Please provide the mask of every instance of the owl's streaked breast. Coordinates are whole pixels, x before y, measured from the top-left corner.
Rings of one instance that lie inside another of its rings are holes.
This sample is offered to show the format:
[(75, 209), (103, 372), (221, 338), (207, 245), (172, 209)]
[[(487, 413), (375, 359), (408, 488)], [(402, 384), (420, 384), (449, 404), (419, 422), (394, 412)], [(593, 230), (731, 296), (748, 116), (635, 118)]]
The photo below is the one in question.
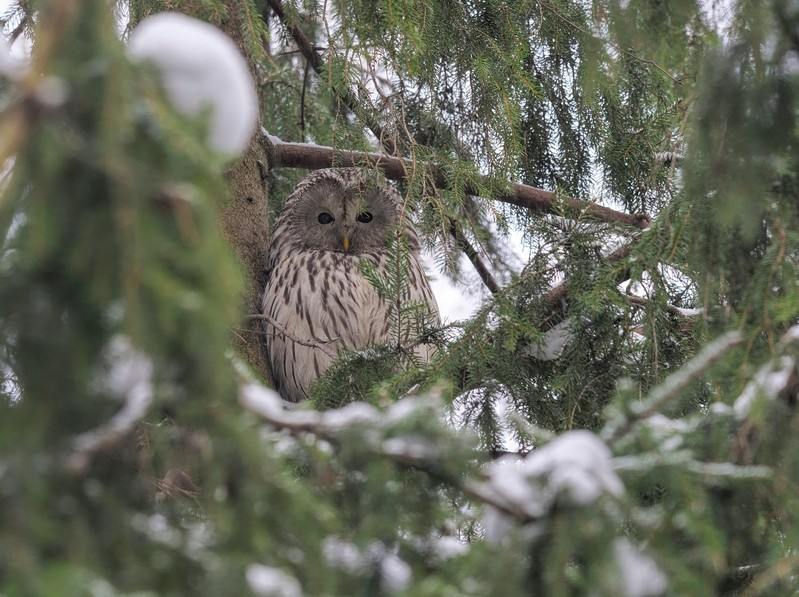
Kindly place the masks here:
[[(299, 184), (288, 199), (276, 223), (269, 255), (269, 276), (262, 305), (267, 348), (277, 388), (285, 400), (296, 402), (306, 399), (312, 383), (320, 377), (340, 352), (394, 343), (413, 344), (418, 334), (416, 330), (392, 331), (394, 301), (385, 300), (361, 272), (360, 263), (363, 258), (371, 261), (379, 274), (387, 276), (387, 242), (401, 220), (402, 200), (396, 190), (389, 186), (375, 188), (359, 169), (317, 170)], [(432, 321), (438, 319), (437, 307), (418, 257), (418, 240), (412, 225), (407, 221), (403, 228), (410, 251), (408, 258), (408, 287), (403, 290), (400, 301), (427, 304)], [(360, 217), (367, 212), (350, 209), (359, 192), (369, 199), (361, 209), (370, 209), (368, 217)], [(424, 343), (413, 348), (420, 360), (428, 360), (433, 349)], [(342, 244), (333, 225), (337, 218), (348, 241)], [(357, 223), (349, 222), (351, 214)]]

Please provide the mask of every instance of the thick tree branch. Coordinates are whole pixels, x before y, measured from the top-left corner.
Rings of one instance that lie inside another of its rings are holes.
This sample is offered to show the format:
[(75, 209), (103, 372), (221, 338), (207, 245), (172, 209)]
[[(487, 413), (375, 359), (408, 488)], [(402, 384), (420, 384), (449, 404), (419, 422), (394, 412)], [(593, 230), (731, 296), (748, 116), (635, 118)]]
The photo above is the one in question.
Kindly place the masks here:
[[(396, 157), (385, 154), (337, 150), (333, 148), (317, 145), (285, 142), (268, 134), (264, 136), (273, 167), (320, 169), (333, 166), (344, 167), (379, 167), (390, 180), (402, 180), (407, 178), (409, 172), (418, 171), (420, 164), (409, 159)], [(522, 184), (517, 182), (509, 189), (494, 196), (494, 200), (515, 205), (541, 213), (554, 213), (560, 208), (565, 208), (568, 215), (588, 216), (604, 222), (619, 223), (641, 229), (647, 228), (652, 221), (647, 214), (628, 214), (595, 203), (559, 196), (552, 192)], [(447, 189), (451, 186), (444, 172), (434, 164), (424, 164), (424, 169), (429, 179), (440, 189)], [(480, 196), (479, 190), (467, 185), (463, 193)], [(484, 179), (486, 186), (490, 186), (488, 179)]]

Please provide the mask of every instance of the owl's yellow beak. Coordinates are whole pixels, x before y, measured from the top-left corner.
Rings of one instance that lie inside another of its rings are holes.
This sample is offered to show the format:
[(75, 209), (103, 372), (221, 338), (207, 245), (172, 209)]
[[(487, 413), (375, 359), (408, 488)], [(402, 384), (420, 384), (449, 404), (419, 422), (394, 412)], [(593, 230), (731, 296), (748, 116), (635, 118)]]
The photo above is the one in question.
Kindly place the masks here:
[(342, 239), (342, 245), (345, 252), (348, 251), (350, 245), (350, 241), (349, 236), (347, 232), (345, 232)]

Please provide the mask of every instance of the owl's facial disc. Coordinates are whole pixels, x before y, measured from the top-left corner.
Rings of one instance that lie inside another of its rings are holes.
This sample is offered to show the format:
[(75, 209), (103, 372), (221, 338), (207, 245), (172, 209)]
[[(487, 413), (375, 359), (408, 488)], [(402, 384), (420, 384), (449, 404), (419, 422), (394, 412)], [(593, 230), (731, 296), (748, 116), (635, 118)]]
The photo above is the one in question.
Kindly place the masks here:
[(398, 217), (396, 206), (382, 189), (344, 188), (324, 188), (320, 186), (319, 191), (298, 207), (296, 224), (308, 248), (358, 254), (383, 248), (386, 244), (391, 228), (397, 225)]

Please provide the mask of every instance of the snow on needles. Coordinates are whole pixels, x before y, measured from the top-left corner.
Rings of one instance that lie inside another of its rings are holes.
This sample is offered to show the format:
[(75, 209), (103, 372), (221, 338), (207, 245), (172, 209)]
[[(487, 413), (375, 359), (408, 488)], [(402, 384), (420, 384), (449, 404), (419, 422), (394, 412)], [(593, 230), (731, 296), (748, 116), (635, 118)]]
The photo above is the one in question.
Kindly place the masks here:
[(614, 471), (611, 451), (601, 439), (589, 431), (578, 430), (565, 433), (533, 452), (524, 460), (520, 462), (511, 457), (501, 458), (489, 465), (486, 470), (490, 486), (494, 493), (514, 509), (525, 513), (532, 518), (543, 516), (557, 500), (579, 506), (590, 504), (604, 494), (620, 496), (624, 489), (622, 482)]
[(210, 109), (210, 125), (208, 145), (221, 154), (233, 156), (238, 154), (247, 146), (255, 127), (258, 116), (258, 104), (256, 91), (246, 63), (233, 41), (214, 26), (178, 13), (161, 13), (144, 19), (130, 34), (128, 52), (134, 61), (152, 63), (160, 72), (166, 92), (175, 109), (186, 116), (198, 116), (203, 110)]
[(353, 544), (342, 540), (334, 535), (324, 539), (322, 543), (322, 554), (329, 565), (344, 570), (351, 575), (362, 576), (370, 575), (375, 571), (379, 572), (380, 586), (383, 591), (389, 594), (399, 593), (408, 589), (412, 581), (412, 572), (410, 566), (398, 556), (396, 552), (381, 542), (377, 541), (372, 542), (362, 550)]
[(614, 541), (613, 549), (620, 572), (620, 579), (624, 593), (628, 597), (647, 597), (663, 594), (668, 587), (667, 578), (654, 561), (631, 543), (626, 538), (618, 538)]
[(785, 355), (775, 361), (768, 363), (759, 369), (752, 380), (746, 386), (733, 405), (733, 409), (738, 419), (744, 419), (749, 413), (758, 398), (773, 399), (786, 389), (796, 368), (796, 362), (792, 357)]
[(246, 579), (249, 586), (253, 593), (260, 597), (302, 597), (303, 593), (300, 584), (298, 580), (284, 571), (280, 569), (259, 564), (250, 564), (246, 570)]

